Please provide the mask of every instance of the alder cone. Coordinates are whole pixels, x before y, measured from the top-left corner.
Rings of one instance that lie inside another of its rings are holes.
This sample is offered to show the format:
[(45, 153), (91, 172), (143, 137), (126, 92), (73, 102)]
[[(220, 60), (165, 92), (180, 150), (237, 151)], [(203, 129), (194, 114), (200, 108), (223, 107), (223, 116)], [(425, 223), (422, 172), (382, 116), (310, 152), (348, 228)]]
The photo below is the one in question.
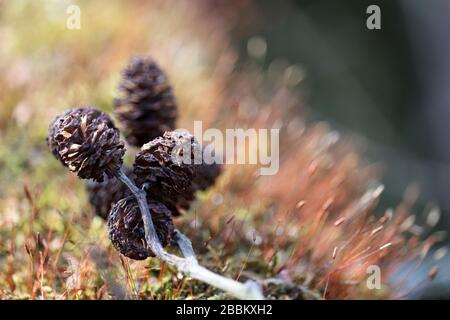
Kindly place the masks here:
[(177, 107), (174, 95), (171, 87), (165, 74), (159, 67), (154, 60), (149, 57), (138, 56), (131, 59), (128, 65), (123, 72), (122, 80), (119, 86), (120, 96), (114, 100), (115, 109), (115, 113), (121, 124), (124, 135), (129, 144), (134, 146), (141, 147), (142, 145), (155, 138), (163, 135), (165, 131), (174, 130), (177, 116)]
[[(137, 260), (142, 260), (155, 255), (146, 245), (144, 225), (139, 207), (137, 201), (134, 197), (130, 196), (117, 202), (112, 208), (108, 218), (108, 223), (109, 237), (116, 249), (125, 256)], [(148, 205), (154, 226), (161, 245), (164, 247), (171, 243), (175, 228), (174, 227), (170, 210), (163, 204), (158, 202), (150, 201)]]
[[(128, 187), (115, 177), (111, 178), (105, 177), (103, 182), (97, 182), (89, 180), (86, 186), (86, 189), (88, 193), (89, 201), (91, 205), (94, 210), (95, 214), (106, 220), (108, 219), (108, 216), (111, 209), (118, 201), (131, 195), (131, 192)], [(130, 179), (133, 180), (132, 173), (132, 169), (128, 168), (124, 171)]]
[(203, 162), (203, 163), (199, 165), (195, 165), (194, 172), (194, 176), (190, 187), (183, 193), (179, 197), (177, 201), (177, 205), (181, 208), (186, 210), (190, 208), (191, 203), (196, 197), (196, 192), (203, 191), (207, 189), (213, 185), (220, 174), (222, 169), (220, 165), (215, 163), (211, 164), (207, 164)]
[(98, 182), (103, 182), (105, 173), (107, 177), (113, 177), (116, 171), (121, 167), (125, 150), (123, 142), (120, 141), (120, 133), (108, 115), (94, 108), (77, 108), (68, 111), (58, 116), (50, 125), (47, 142), (54, 155), (58, 159), (73, 172), (77, 173), (80, 178), (87, 179), (92, 179)]
[(220, 174), (222, 169), (221, 165), (215, 163), (209, 164), (203, 163), (195, 167), (195, 173), (193, 181), (193, 187), (197, 190), (195, 191), (201, 190), (205, 190), (213, 185)]
[(186, 193), (192, 182), (194, 175), (194, 158), (197, 153), (201, 151), (200, 146), (193, 135), (183, 132), (166, 132), (163, 136), (155, 139), (144, 145), (136, 156), (134, 167), (134, 173), (136, 177), (136, 184), (147, 191), (147, 197), (151, 200), (156, 200), (162, 202), (171, 210), (173, 215), (178, 215), (180, 214), (177, 208), (177, 202), (181, 194)]

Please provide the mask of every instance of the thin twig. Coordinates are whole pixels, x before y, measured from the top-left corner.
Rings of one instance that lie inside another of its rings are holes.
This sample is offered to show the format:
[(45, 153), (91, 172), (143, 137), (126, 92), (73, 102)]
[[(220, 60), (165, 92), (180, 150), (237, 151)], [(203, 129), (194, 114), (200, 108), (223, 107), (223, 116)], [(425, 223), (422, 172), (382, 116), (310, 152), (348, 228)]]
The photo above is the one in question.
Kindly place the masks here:
[(247, 300), (251, 299), (258, 300), (264, 299), (260, 285), (253, 281), (248, 281), (243, 283), (224, 277), (209, 270), (199, 265), (197, 260), (190, 240), (183, 234), (176, 229), (176, 237), (177, 243), (184, 257), (183, 258), (170, 254), (164, 250), (157, 236), (155, 228), (147, 205), (146, 192), (136, 187), (129, 179), (121, 168), (116, 174), (118, 179), (124, 183), (130, 190), (136, 198), (141, 212), (144, 225), (145, 237), (147, 245), (152, 252), (159, 258), (169, 264), (177, 267), (178, 270), (186, 275), (209, 284), (225, 291), (238, 298)]

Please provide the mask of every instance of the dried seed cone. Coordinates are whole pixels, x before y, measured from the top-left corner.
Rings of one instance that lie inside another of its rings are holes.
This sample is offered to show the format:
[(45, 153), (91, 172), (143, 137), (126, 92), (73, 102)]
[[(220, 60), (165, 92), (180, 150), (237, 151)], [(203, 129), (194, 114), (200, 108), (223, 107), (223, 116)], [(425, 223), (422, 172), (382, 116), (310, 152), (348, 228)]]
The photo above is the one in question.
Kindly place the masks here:
[[(136, 260), (142, 260), (155, 255), (146, 245), (144, 225), (139, 207), (134, 197), (129, 197), (119, 201), (118, 203), (114, 205), (109, 215), (108, 222), (109, 237), (116, 249), (123, 255)], [(172, 240), (172, 236), (175, 230), (172, 219), (171, 213), (164, 204), (157, 202), (149, 202), (148, 205), (154, 226), (158, 237), (163, 247), (167, 246)]]
[(47, 140), (49, 146), (56, 157), (73, 172), (76, 172), (79, 177), (85, 179), (92, 179), (99, 182), (103, 182), (105, 173), (108, 177), (112, 177), (122, 164), (125, 151), (124, 145), (120, 140), (119, 130), (114, 125), (109, 116), (102, 112), (93, 108), (76, 108), (62, 114), (53, 121), (49, 128), (49, 134)]
[(171, 210), (174, 215), (179, 215), (177, 208), (177, 201), (181, 194), (185, 193), (191, 185), (194, 174), (194, 160), (196, 156), (201, 150), (200, 146), (194, 136), (188, 133), (176, 132), (166, 132), (163, 136), (155, 139), (144, 145), (136, 156), (134, 167), (134, 173), (136, 177), (136, 182), (139, 187), (145, 187), (149, 199), (156, 200), (162, 202)]
[[(118, 201), (131, 195), (129, 188), (115, 177), (109, 179), (106, 175), (103, 182), (97, 182), (89, 180), (86, 186), (86, 189), (88, 193), (89, 201), (95, 213), (102, 218), (106, 220), (108, 219), (108, 216), (111, 209)], [(130, 179), (133, 180), (132, 175), (132, 170), (128, 168), (124, 171)]]
[(205, 190), (213, 185), (220, 174), (222, 169), (220, 164), (215, 163), (211, 164), (203, 163), (195, 167), (195, 174), (192, 185), (196, 191), (201, 190)]
[(191, 202), (195, 199), (195, 195), (197, 191), (203, 191), (207, 189), (213, 185), (220, 174), (222, 169), (220, 165), (215, 163), (211, 164), (204, 163), (195, 166), (194, 171), (194, 176), (190, 187), (183, 193), (179, 197), (177, 201), (177, 205), (181, 208), (185, 209), (189, 209)]
[(115, 109), (115, 113), (122, 125), (123, 132), (129, 144), (139, 147), (151, 140), (162, 135), (166, 131), (174, 130), (177, 116), (177, 108), (175, 99), (171, 87), (165, 74), (151, 58), (138, 56), (132, 59), (124, 71), (122, 80), (119, 86), (121, 96), (114, 100)]
[(61, 120), (72, 110), (70, 110), (61, 114), (54, 119), (50, 124), (48, 128), (48, 134), (46, 138), (46, 142), (55, 158), (59, 160), (65, 167), (66, 165), (62, 160), (59, 154), (58, 148), (58, 144), (55, 138), (57, 134), (58, 128), (59, 130)]

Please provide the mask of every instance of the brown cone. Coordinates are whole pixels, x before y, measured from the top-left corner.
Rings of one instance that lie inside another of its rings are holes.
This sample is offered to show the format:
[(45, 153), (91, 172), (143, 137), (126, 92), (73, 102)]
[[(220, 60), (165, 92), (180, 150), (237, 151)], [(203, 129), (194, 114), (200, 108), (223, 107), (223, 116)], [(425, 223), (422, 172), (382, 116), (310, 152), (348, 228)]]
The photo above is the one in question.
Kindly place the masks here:
[[(86, 187), (89, 197), (89, 201), (94, 210), (95, 214), (96, 214), (106, 220), (108, 219), (108, 216), (111, 209), (118, 201), (131, 195), (129, 188), (115, 177), (109, 178), (106, 176), (103, 182), (99, 183), (91, 180), (90, 179), (86, 185)], [(128, 168), (124, 171), (130, 179), (133, 180), (132, 173), (132, 169)]]
[[(191, 185), (194, 174), (194, 154), (200, 150), (199, 145), (194, 136), (188, 133), (174, 132), (166, 132), (163, 136), (155, 139), (144, 145), (136, 156), (134, 167), (134, 173), (136, 177), (136, 184), (140, 187), (145, 187), (148, 195), (148, 199), (155, 200), (162, 202), (171, 210), (174, 215), (179, 215), (177, 208), (177, 201), (180, 195), (185, 193)], [(184, 163), (181, 158), (184, 156), (183, 147), (187, 147), (187, 152), (186, 156), (190, 163)], [(179, 159), (171, 155), (180, 155)]]
[[(146, 245), (144, 226), (140, 210), (135, 197), (129, 197), (119, 201), (112, 209), (109, 215), (108, 222), (109, 237), (116, 249), (123, 255), (136, 260), (142, 260), (155, 255)], [(156, 202), (149, 202), (148, 205), (155, 229), (162, 246), (164, 247), (171, 243), (174, 231), (174, 227), (170, 211), (162, 203)]]

